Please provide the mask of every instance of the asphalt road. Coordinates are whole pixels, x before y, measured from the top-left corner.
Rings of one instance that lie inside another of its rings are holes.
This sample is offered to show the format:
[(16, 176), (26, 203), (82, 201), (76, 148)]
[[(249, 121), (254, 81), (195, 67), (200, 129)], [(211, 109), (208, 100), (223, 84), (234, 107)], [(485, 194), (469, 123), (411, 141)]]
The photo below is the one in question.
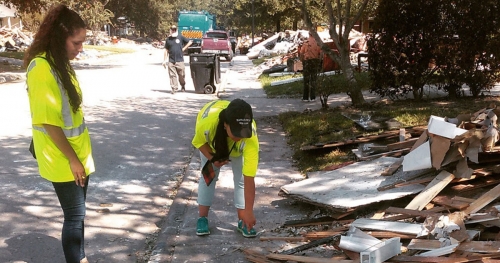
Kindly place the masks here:
[[(167, 71), (161, 66), (163, 49), (143, 49), (135, 53), (109, 57), (105, 59), (85, 61), (83, 65), (76, 68), (84, 96), (84, 111), (92, 140), (97, 171), (91, 175), (87, 201), (86, 234), (86, 253), (93, 262), (135, 262), (143, 256), (162, 223), (175, 195), (175, 191), (194, 151), (190, 143), (193, 132), (196, 113), (205, 102), (217, 98), (213, 95), (195, 94), (188, 65), (186, 70), (187, 80), (186, 93), (170, 94)], [(0, 262), (59, 263), (64, 262), (60, 238), (63, 216), (51, 184), (38, 175), (36, 163), (27, 151), (31, 136), (29, 109), (24, 80), (0, 85), (0, 211)], [(227, 68), (229, 63), (222, 61), (221, 68)]]

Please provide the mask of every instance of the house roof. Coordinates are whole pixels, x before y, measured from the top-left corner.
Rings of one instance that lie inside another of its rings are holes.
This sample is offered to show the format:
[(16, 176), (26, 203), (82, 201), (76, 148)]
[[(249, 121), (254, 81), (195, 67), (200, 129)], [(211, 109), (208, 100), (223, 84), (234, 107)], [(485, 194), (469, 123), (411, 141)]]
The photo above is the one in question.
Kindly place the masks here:
[(0, 18), (11, 17), (16, 17), (16, 9), (14, 8), (10, 8), (3, 4), (0, 4)]

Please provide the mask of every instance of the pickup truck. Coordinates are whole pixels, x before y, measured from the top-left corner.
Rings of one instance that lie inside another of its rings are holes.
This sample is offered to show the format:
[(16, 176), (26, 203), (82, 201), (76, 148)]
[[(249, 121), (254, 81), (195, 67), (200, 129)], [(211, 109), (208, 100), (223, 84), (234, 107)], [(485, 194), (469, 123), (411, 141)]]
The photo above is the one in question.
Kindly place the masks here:
[(201, 53), (210, 53), (219, 54), (224, 57), (227, 61), (231, 61), (234, 55), (232, 49), (230, 40), (229, 35), (226, 31), (220, 30), (211, 30), (206, 32), (202, 39), (201, 46)]

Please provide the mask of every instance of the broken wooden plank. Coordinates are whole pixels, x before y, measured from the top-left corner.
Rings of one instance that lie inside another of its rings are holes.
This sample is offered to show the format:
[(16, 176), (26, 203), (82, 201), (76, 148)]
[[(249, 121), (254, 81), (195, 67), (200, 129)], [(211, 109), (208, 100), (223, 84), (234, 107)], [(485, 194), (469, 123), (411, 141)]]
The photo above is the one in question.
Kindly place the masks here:
[(330, 243), (339, 239), (341, 235), (342, 234), (338, 234), (338, 235), (328, 237), (312, 241), (306, 244), (287, 250), (281, 252), (280, 254), (288, 255), (295, 254), (295, 253), (325, 244)]
[(460, 210), (461, 210), (469, 206), (471, 202), (456, 199), (455, 197), (451, 198), (448, 196), (435, 196), (437, 197), (433, 198), (431, 202), (436, 204), (453, 208)]
[[(373, 141), (375, 140), (382, 139), (399, 138), (399, 130), (395, 130), (393, 131), (386, 131), (382, 133), (373, 135), (363, 136), (359, 136), (353, 139), (347, 139), (343, 141), (339, 141), (327, 143), (321, 143), (313, 145), (309, 145), (301, 147), (301, 150), (305, 151), (310, 150), (322, 149), (326, 148), (337, 147), (354, 144)], [(406, 129), (406, 132), (409, 132), (413, 134), (421, 134), (424, 130), (417, 127)]]
[(316, 225), (331, 224), (336, 220), (332, 217), (327, 216), (329, 217), (324, 217), (311, 219), (295, 220), (291, 220), (285, 221), (284, 225), (282, 226), (287, 227), (294, 227), (311, 226)]
[(409, 215), (414, 216), (426, 217), (430, 215), (436, 215), (436, 213), (435, 212), (423, 211), (410, 209), (394, 207), (390, 207), (386, 209), (387, 214), (388, 213), (405, 214)]
[(387, 144), (387, 146), (386, 146), (389, 151), (395, 150), (402, 149), (410, 148), (411, 149), (418, 139), (419, 138), (413, 138), (400, 142), (393, 143), (391, 144)]
[(404, 154), (409, 152), (409, 147), (408, 149), (404, 149), (386, 152), (372, 155), (366, 156), (358, 156), (358, 154), (356, 154), (356, 150), (351, 150), (357, 155), (356, 158), (357, 160), (361, 161), (372, 160), (377, 158), (389, 156), (392, 157), (399, 157), (403, 155)]
[(454, 179), (454, 175), (446, 171), (441, 171), (435, 178), (435, 179), (428, 184), (426, 188), (417, 195), (405, 208), (408, 209), (422, 210), (436, 195)]
[(415, 171), (415, 172), (413, 175), (409, 176), (404, 179), (402, 179), (390, 184), (383, 185), (377, 188), (378, 191), (383, 191), (395, 188), (395, 184), (396, 185), (400, 183), (404, 183), (404, 182), (418, 178), (422, 176), (426, 176), (428, 174), (433, 173), (436, 171), (433, 169), (426, 169), (428, 170)]
[(403, 161), (403, 157), (401, 157), (395, 162), (391, 165), (385, 170), (380, 174), (383, 176), (389, 176), (394, 174), (401, 166)]
[(277, 236), (271, 237), (262, 236), (258, 239), (261, 241), (283, 241), (292, 243), (299, 242), (308, 242), (306, 241), (310, 240), (305, 237), (281, 237)]
[(454, 191), (459, 192), (463, 192), (477, 189), (485, 187), (492, 185), (495, 185), (500, 183), (500, 179), (492, 178), (483, 178), (479, 180), (483, 180), (481, 182), (477, 182), (473, 184), (460, 184), (449, 187)]
[(500, 196), (500, 184), (499, 184), (483, 195), (475, 201), (469, 205), (469, 207), (464, 210), (464, 213), (468, 214), (475, 213), (481, 209)]

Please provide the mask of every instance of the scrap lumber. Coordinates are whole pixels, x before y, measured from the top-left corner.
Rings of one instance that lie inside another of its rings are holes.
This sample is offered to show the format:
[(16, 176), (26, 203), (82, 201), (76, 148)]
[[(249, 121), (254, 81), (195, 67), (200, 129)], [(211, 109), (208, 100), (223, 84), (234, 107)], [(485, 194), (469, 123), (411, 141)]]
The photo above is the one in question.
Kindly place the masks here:
[(418, 139), (419, 138), (413, 138), (400, 142), (393, 143), (386, 146), (389, 151), (401, 149), (412, 148), (415, 143)]
[(404, 179), (399, 180), (393, 183), (381, 186), (376, 189), (379, 191), (383, 191), (395, 188), (396, 185), (400, 183), (401, 183), (418, 178), (422, 176), (424, 176), (434, 172), (434, 169), (430, 170), (431, 169), (428, 169), (424, 170), (416, 171), (415, 174)]
[(399, 157), (409, 152), (409, 148), (405, 149), (403, 149), (391, 151), (386, 152), (372, 155), (366, 156), (358, 156), (354, 149), (353, 151), (357, 156), (357, 160), (362, 161), (375, 159), (381, 157), (389, 156), (394, 157)]
[(499, 184), (483, 195), (475, 201), (471, 203), (469, 207), (464, 210), (464, 213), (469, 214), (474, 213), (478, 211), (496, 199), (500, 196), (500, 184)]
[(290, 255), (274, 254), (268, 254), (267, 257), (273, 259), (284, 261), (304, 262), (305, 263), (355, 263), (356, 261), (344, 259), (340, 259), (322, 258), (315, 257), (301, 256)]
[(451, 198), (448, 196), (437, 196), (431, 200), (432, 203), (456, 209), (461, 210), (469, 206), (472, 201), (467, 201), (463, 199), (460, 199), (456, 197)]
[(285, 222), (283, 226), (286, 227), (298, 227), (309, 226), (318, 225), (331, 224), (336, 220), (332, 217), (327, 216), (329, 217), (324, 217), (311, 219), (295, 220), (291, 220), (285, 221)]
[(261, 236), (259, 240), (262, 241), (284, 241), (292, 243), (299, 242), (308, 242), (306, 241), (310, 240), (305, 237), (288, 237), (290, 236), (284, 237), (271, 237)]
[(339, 234), (345, 233), (349, 228), (349, 226), (347, 225), (343, 225), (345, 226), (342, 226), (325, 231), (316, 231), (307, 233), (303, 236), (310, 240), (317, 239), (325, 238), (328, 237), (335, 236)]
[(405, 214), (409, 215), (413, 217), (426, 217), (430, 215), (436, 215), (436, 213), (425, 210), (425, 211), (409, 209), (406, 208), (390, 207), (385, 211), (388, 213)]
[(457, 192), (462, 192), (469, 191), (485, 187), (492, 185), (495, 185), (500, 183), (500, 179), (492, 178), (482, 178), (480, 183), (470, 184), (460, 184), (452, 186), (451, 189)]
[(306, 244), (287, 250), (281, 252), (280, 254), (289, 255), (293, 254), (315, 247), (325, 244), (327, 244), (337, 240), (340, 238), (341, 234), (337, 234), (339, 235), (336, 235), (320, 239), (312, 241)]
[[(310, 150), (322, 149), (326, 148), (337, 147), (348, 145), (361, 143), (373, 141), (380, 139), (384, 139), (399, 138), (399, 130), (393, 130), (391, 131), (386, 131), (379, 134), (372, 135), (366, 136), (359, 136), (353, 139), (347, 139), (343, 141), (332, 142), (323, 144), (324, 143), (320, 143), (313, 145), (309, 145), (301, 147), (301, 150), (305, 151)], [(420, 134), (424, 130), (417, 128), (410, 128), (405, 131), (407, 132)]]
[(427, 177), (420, 179), (410, 180), (405, 182), (399, 183), (395, 185), (396, 189), (398, 187), (402, 187), (415, 184), (425, 184), (432, 181), (435, 178), (433, 177)]
[(383, 176), (389, 176), (394, 174), (401, 166), (403, 162), (403, 157), (400, 158), (380, 174)]
[(422, 210), (436, 195), (454, 179), (454, 175), (446, 171), (441, 171), (435, 178), (435, 179), (428, 184), (426, 188), (417, 195), (405, 208), (408, 209)]

